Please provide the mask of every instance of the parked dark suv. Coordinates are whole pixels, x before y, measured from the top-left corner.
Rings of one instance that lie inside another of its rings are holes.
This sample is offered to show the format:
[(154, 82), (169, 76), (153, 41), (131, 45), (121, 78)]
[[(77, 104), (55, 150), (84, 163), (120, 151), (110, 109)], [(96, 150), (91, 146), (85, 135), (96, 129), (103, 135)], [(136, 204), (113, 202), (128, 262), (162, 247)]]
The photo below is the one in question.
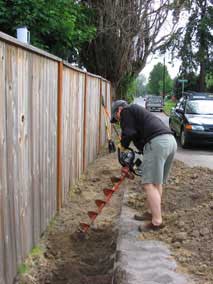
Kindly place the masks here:
[(172, 109), (169, 120), (170, 129), (174, 132), (175, 135), (180, 137), (180, 143), (183, 148), (188, 146), (191, 144), (213, 144), (213, 94), (206, 93), (190, 92), (185, 92), (182, 97), (174, 108)]

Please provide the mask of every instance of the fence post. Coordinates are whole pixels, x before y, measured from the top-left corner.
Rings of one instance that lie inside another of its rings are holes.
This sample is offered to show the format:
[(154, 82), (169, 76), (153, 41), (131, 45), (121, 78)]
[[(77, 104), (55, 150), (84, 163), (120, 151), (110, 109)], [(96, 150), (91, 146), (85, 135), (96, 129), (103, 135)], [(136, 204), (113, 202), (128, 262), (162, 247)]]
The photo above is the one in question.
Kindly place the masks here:
[(62, 206), (62, 102), (63, 82), (63, 62), (59, 62), (58, 65), (58, 96), (57, 115), (58, 118), (57, 123), (58, 121), (57, 128), (57, 209), (59, 212)]
[(85, 172), (86, 166), (86, 129), (87, 125), (86, 121), (87, 115), (86, 117), (87, 111), (86, 113), (87, 107), (87, 73), (85, 73), (85, 80), (84, 97), (84, 115), (83, 132), (83, 172)]

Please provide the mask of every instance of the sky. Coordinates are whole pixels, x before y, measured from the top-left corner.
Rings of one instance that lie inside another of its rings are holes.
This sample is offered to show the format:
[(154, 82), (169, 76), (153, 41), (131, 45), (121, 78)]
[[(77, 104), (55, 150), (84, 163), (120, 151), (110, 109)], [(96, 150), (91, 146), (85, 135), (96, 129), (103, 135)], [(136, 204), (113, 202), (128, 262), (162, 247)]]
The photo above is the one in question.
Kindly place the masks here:
[[(161, 63), (163, 64), (164, 62), (164, 56), (153, 56), (153, 55), (148, 58), (145, 68), (139, 73), (143, 75), (144, 75), (147, 81), (148, 81), (149, 75), (152, 70), (154, 66), (155, 65), (160, 62)], [(171, 61), (168, 54), (166, 54), (165, 57), (165, 63), (167, 67), (168, 72), (172, 79), (174, 79), (178, 73), (179, 69), (179, 68), (181, 64), (180, 60), (177, 59), (172, 62)]]
[[(160, 62), (160, 63), (164, 64), (164, 55), (150, 55), (147, 60), (145, 68), (139, 73), (143, 75), (144, 75), (147, 81), (148, 81), (149, 75), (155, 65)], [(168, 52), (165, 55), (165, 63), (167, 67), (168, 72), (172, 79), (174, 79), (178, 73), (181, 62), (179, 59), (174, 59), (171, 63), (171, 59)], [(158, 36), (160, 38), (170, 33), (172, 26), (172, 16), (168, 14), (168, 17)], [(189, 14), (185, 11), (183, 11), (180, 16), (181, 20), (178, 24), (177, 27), (179, 27), (183, 26), (187, 23)]]

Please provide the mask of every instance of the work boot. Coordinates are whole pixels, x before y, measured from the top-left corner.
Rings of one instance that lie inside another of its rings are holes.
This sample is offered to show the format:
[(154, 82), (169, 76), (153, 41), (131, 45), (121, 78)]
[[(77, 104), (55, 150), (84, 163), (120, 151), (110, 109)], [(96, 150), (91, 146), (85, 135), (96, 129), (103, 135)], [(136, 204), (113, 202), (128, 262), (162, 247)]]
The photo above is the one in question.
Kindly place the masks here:
[(147, 221), (148, 219), (148, 221), (152, 220), (152, 214), (148, 212), (143, 213), (145, 214), (139, 215), (135, 214), (134, 217), (135, 220), (140, 221)]
[(158, 231), (164, 228), (165, 228), (165, 224), (163, 223), (157, 226), (155, 225), (151, 222), (143, 225), (140, 225), (138, 228), (139, 232), (143, 232), (154, 231)]

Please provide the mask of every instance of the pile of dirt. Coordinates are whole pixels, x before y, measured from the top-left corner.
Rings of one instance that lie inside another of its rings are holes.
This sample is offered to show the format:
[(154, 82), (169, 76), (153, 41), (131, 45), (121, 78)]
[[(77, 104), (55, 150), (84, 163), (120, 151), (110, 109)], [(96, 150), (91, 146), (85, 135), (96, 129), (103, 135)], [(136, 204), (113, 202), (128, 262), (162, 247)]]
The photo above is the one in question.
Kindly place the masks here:
[[(161, 240), (169, 244), (175, 258), (180, 265), (181, 269), (185, 272), (191, 273), (197, 283), (202, 284), (213, 284), (213, 214), (213, 171), (207, 168), (196, 167), (192, 168), (188, 167), (183, 163), (179, 161), (175, 161), (172, 170), (168, 183), (163, 193), (162, 205), (163, 211), (163, 217), (166, 227), (162, 230), (158, 232), (145, 232), (140, 235), (140, 239), (156, 239)], [(129, 206), (133, 207), (141, 213), (145, 212), (145, 196), (143, 192), (139, 190), (137, 181), (133, 181), (135, 186), (129, 184)]]
[[(110, 176), (120, 174), (120, 168), (116, 156), (107, 154), (100, 157), (89, 167), (88, 172), (71, 191), (67, 203), (43, 237), (39, 245), (42, 249), (42, 253), (38, 255), (30, 255), (25, 264), (29, 269), (19, 276), (16, 283), (23, 284), (72, 284), (107, 284), (111, 283), (117, 234), (116, 227), (122, 201), (122, 191), (118, 191), (111, 200), (109, 205), (105, 207), (102, 213), (97, 219), (94, 226), (89, 232), (88, 237), (84, 240), (78, 239), (75, 234), (80, 221), (89, 222), (87, 211), (96, 209), (94, 200), (103, 198), (102, 189), (112, 187)], [(190, 168), (179, 161), (175, 161), (170, 178), (163, 195), (163, 208), (164, 220), (167, 226), (159, 232), (152, 233), (148, 232), (139, 234), (140, 239), (150, 239), (161, 240), (168, 243), (179, 266), (184, 272), (191, 273), (199, 284), (213, 284), (213, 224), (212, 220), (213, 210), (213, 171), (205, 168)], [(140, 178), (133, 180), (126, 180), (125, 185), (128, 189), (128, 205), (137, 209), (139, 213), (144, 212), (144, 205), (145, 197), (139, 186)]]

